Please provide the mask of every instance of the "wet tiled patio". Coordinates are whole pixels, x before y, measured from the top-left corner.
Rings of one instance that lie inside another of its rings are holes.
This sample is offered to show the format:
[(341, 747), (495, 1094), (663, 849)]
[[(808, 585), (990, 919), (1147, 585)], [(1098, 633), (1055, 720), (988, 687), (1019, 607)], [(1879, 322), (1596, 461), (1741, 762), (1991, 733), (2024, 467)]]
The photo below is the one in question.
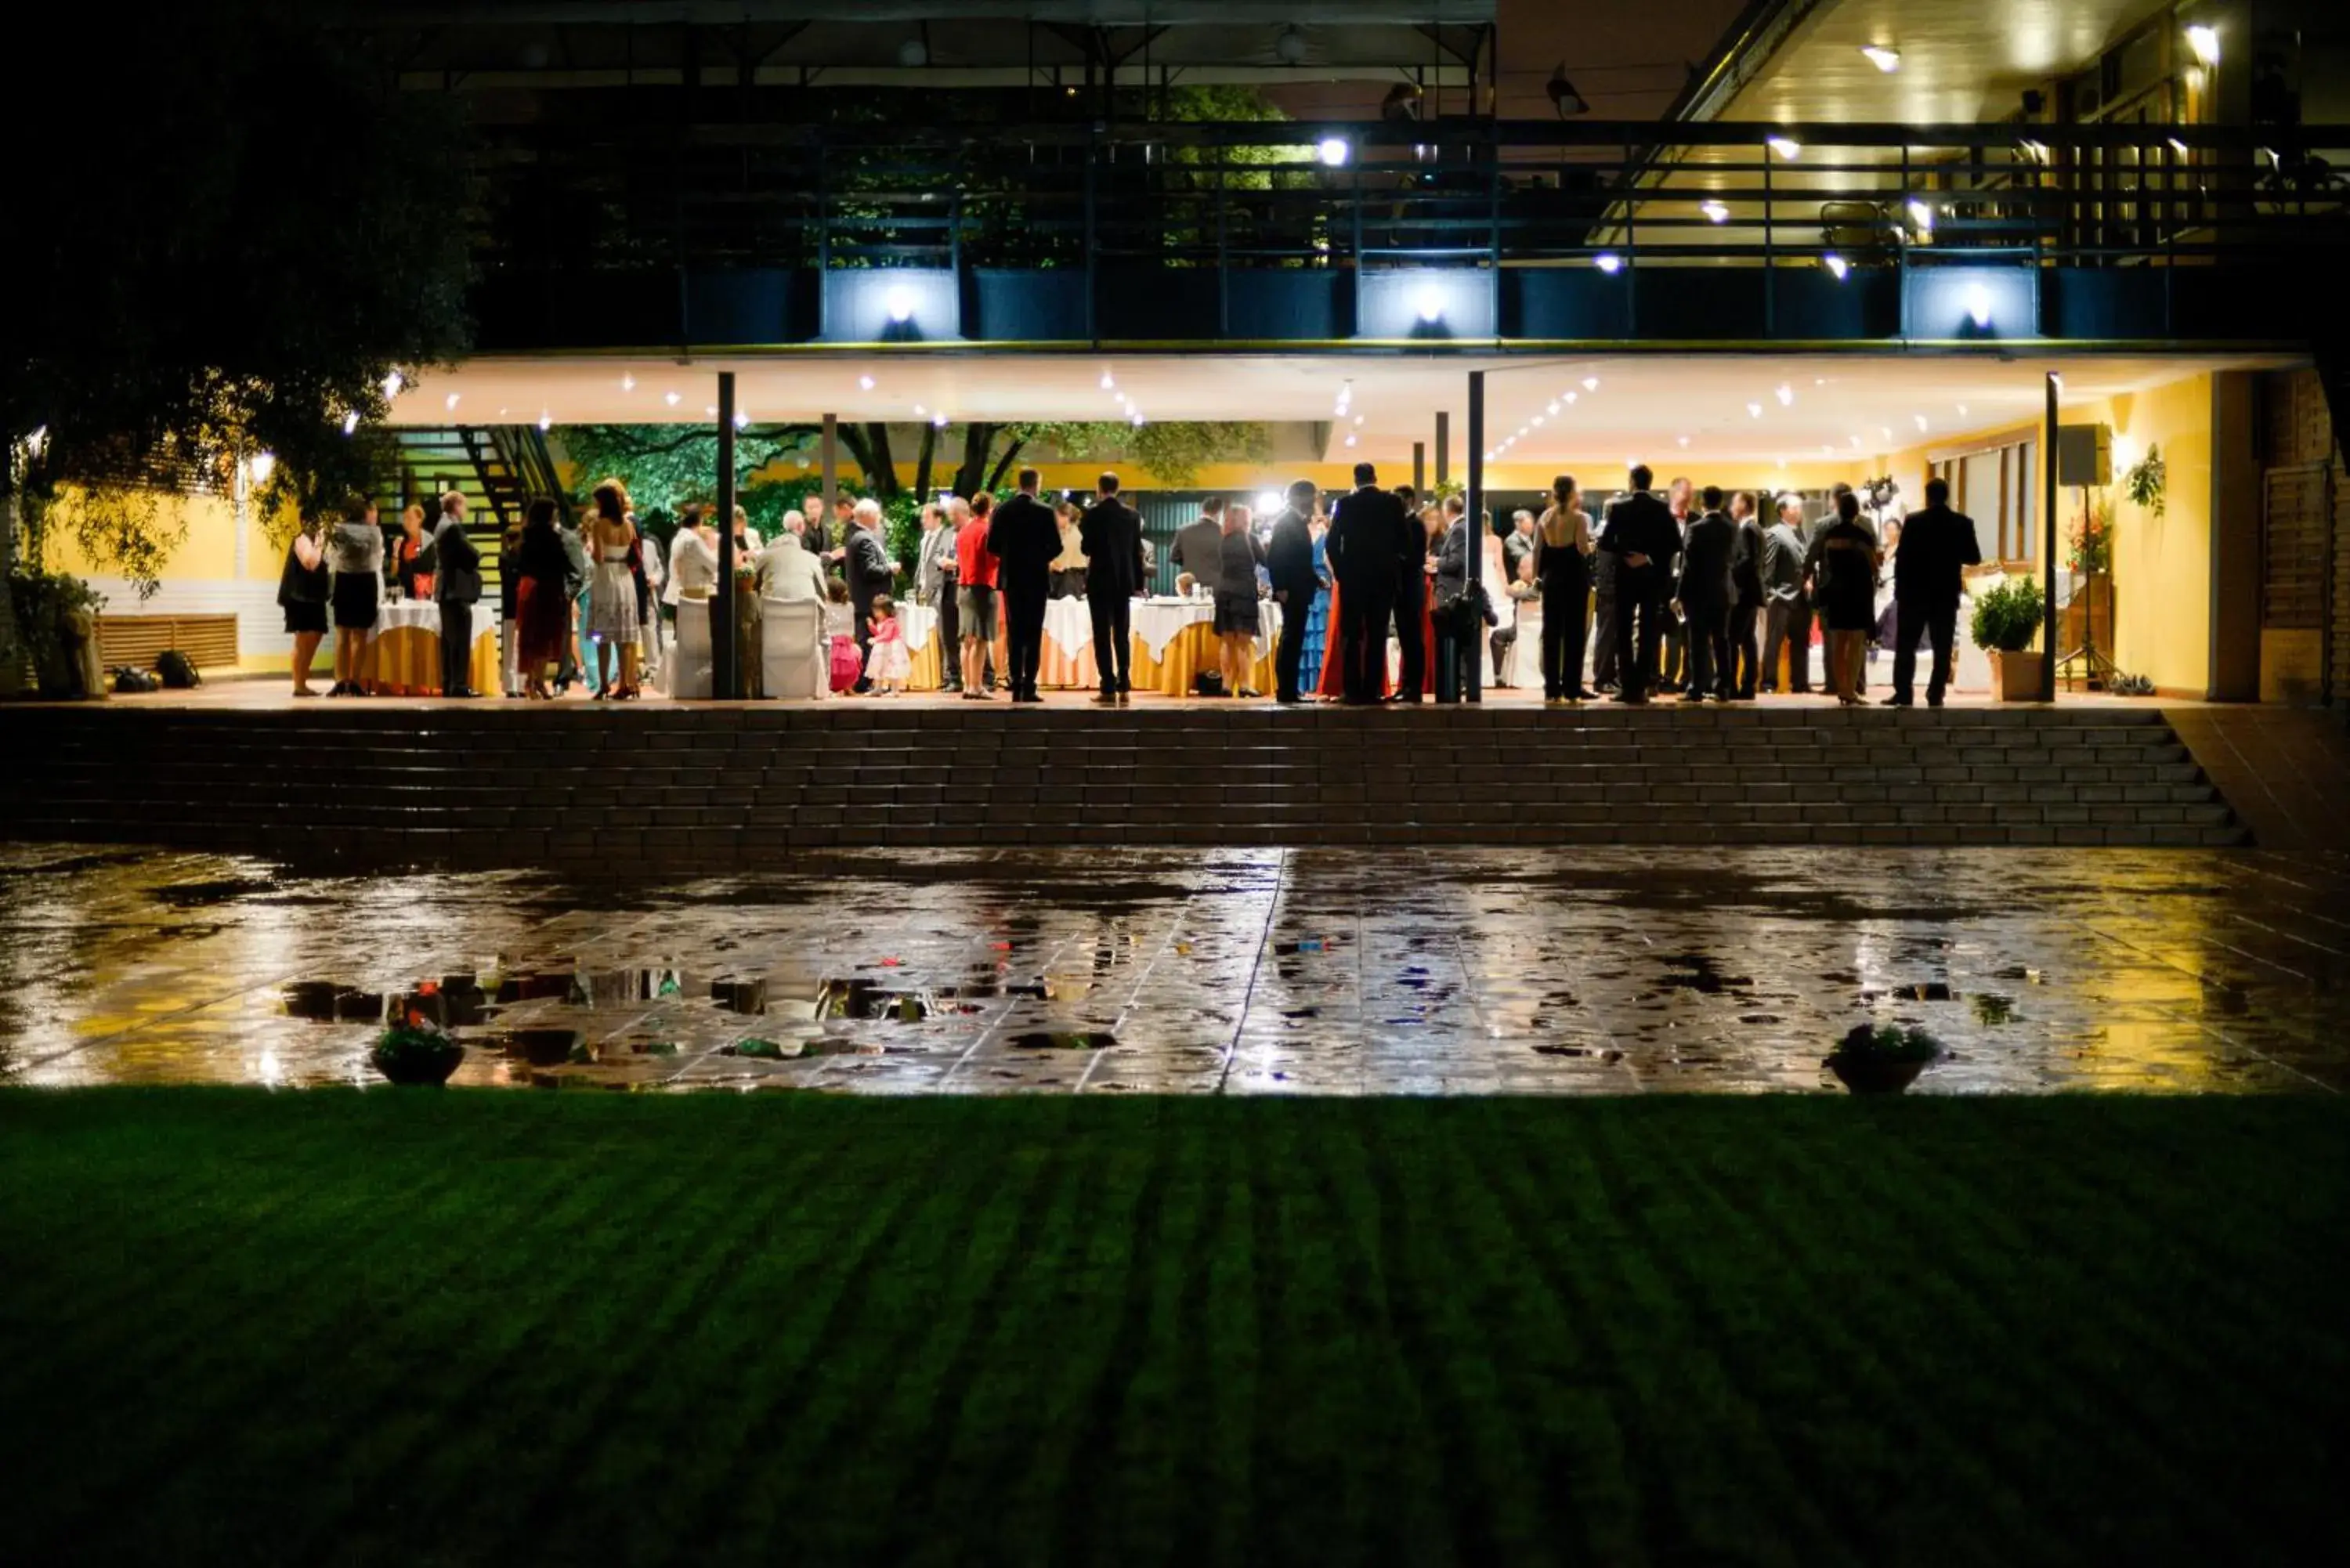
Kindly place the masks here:
[(2340, 1091), (2350, 1069), (2350, 860), (2240, 851), (1791, 850), (911, 852), (774, 857), (780, 868), (671, 884), (650, 867), (627, 884), (588, 885), (517, 872), (301, 878), (251, 859), (54, 846), (0, 846), (0, 1081), (31, 1085), (231, 1081), (291, 1086), (372, 1082), (365, 1048), (389, 1009), (442, 1015), (472, 1046), (458, 1084), (903, 1092), (1587, 1093), (1833, 1091), (1819, 1061), (1832, 1038), (1863, 1018), (1922, 1024), (1949, 1046), (1918, 1092)]

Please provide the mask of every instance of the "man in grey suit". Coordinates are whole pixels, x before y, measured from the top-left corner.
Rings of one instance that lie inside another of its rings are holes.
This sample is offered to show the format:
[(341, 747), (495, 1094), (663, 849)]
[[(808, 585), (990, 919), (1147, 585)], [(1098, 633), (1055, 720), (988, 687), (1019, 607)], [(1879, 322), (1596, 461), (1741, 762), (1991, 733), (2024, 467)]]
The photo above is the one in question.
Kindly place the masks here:
[(937, 609), (939, 646), (949, 653), (941, 660), (941, 691), (960, 691), (959, 659), (952, 655), (960, 649), (960, 628), (956, 597), (958, 566), (956, 526), (949, 524), (941, 503), (925, 504), (921, 513), (922, 532), (915, 572), (916, 602)]
[(1780, 497), (1777, 520), (1763, 534), (1761, 562), (1765, 618), (1761, 691), (1776, 692), (1781, 646), (1788, 647), (1790, 691), (1809, 692), (1809, 642), (1813, 616), (1804, 587), (1806, 545), (1802, 524), (1803, 502), (1792, 493)]
[(466, 503), (462, 493), (452, 491), (441, 498), (441, 514), (432, 543), (437, 564), (433, 592), (441, 620), (440, 639), (441, 688), (443, 697), (471, 700), (478, 695), (470, 686), (473, 606), (480, 600), (482, 590), (479, 552), (465, 532)]

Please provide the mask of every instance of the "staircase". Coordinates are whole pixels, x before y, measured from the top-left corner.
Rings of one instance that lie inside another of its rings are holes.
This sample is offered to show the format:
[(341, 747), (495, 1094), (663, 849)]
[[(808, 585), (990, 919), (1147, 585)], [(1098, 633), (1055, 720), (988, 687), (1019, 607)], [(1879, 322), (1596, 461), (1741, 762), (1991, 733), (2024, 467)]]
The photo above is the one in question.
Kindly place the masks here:
[(542, 867), (634, 875), (725, 872), (814, 847), (1116, 844), (1163, 846), (1577, 845), (1739, 846), (2197, 846), (2242, 844), (2248, 836), (2158, 710), (2117, 707), (1922, 711), (1523, 709), (1315, 710), (1144, 708), (1119, 712), (872, 703), (791, 707), (400, 707), (339, 703), (267, 711), (128, 705), (0, 713), (0, 740), (18, 762), (0, 788), (0, 835), (43, 839), (164, 844), (330, 863)]

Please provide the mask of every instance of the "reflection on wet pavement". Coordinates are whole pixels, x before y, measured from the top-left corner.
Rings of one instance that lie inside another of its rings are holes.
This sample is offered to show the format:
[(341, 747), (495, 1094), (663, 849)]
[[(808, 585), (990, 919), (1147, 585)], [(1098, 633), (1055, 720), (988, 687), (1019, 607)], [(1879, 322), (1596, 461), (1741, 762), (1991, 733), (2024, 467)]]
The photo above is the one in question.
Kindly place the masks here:
[(797, 1088), (871, 1092), (1587, 1093), (1833, 1090), (1820, 1058), (1860, 1018), (1925, 1026), (1950, 1048), (1915, 1092), (2338, 1090), (2350, 1085), (2350, 860), (2220, 850), (1650, 851), (1028, 850), (796, 856), (786, 869), (680, 883), (584, 884), (522, 872), (298, 877), (234, 857), (0, 845), (0, 1082), (28, 1085), (231, 1081), (281, 1085), (372, 1083), (365, 1047), (386, 1018), (416, 1014), (452, 1030), (472, 1048), (455, 1083), (544, 1086)]

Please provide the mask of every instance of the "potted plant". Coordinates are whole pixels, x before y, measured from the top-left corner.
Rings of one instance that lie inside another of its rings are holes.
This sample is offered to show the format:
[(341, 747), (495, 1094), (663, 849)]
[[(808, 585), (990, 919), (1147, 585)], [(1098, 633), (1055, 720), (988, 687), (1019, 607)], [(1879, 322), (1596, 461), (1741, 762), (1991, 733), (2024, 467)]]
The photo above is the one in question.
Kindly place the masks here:
[(2027, 652), (2043, 624), (2043, 599), (2038, 581), (2026, 576), (2007, 579), (1976, 597), (1970, 628), (1974, 643), (1991, 656), (1996, 696), (2002, 701), (2038, 701), (2046, 652)]
[(1907, 1090), (1928, 1064), (1941, 1054), (1940, 1044), (1921, 1029), (1861, 1023), (1847, 1033), (1824, 1063), (1853, 1094), (1898, 1094)]
[(443, 1085), (464, 1058), (464, 1047), (441, 1030), (412, 1017), (390, 1026), (379, 1035), (370, 1051), (370, 1062), (384, 1077), (395, 1085), (438, 1086)]

